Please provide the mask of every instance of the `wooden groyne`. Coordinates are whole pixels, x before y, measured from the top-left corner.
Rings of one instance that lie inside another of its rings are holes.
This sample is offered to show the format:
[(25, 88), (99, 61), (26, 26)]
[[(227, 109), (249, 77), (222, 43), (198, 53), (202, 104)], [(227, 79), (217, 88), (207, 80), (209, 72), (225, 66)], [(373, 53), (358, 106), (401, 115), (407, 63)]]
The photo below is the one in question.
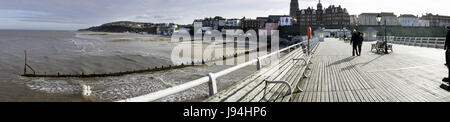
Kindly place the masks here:
[(131, 74), (144, 73), (148, 73), (161, 71), (165, 71), (175, 69), (180, 69), (182, 68), (196, 66), (195, 64), (191, 64), (185, 65), (183, 64), (178, 66), (174, 66), (168, 65), (170, 66), (165, 66), (150, 68), (139, 70), (127, 71), (121, 72), (107, 73), (95, 74), (97, 73), (87, 74), (83, 73), (79, 74), (64, 74), (58, 73), (53, 75), (43, 74), (25, 74), (21, 76), (30, 77), (51, 77), (55, 78), (68, 77), (87, 78), (100, 77), (114, 77), (126, 75)]
[(98, 74), (94, 72), (90, 74), (87, 74), (83, 72), (80, 74), (64, 74), (59, 72), (56, 74), (46, 74), (48, 73), (40, 74), (37, 73), (28, 65), (25, 60), (25, 67), (26, 67), (28, 67), (32, 70), (33, 70), (33, 74), (27, 74), (26, 69), (26, 68), (24, 70), (24, 74), (21, 76), (28, 77), (38, 77), (59, 78), (67, 78), (71, 77), (76, 78), (84, 78), (105, 77), (115, 77), (127, 75), (132, 74), (145, 73), (149, 73), (161, 71), (166, 71), (176, 69), (180, 69), (188, 67), (201, 66), (206, 65), (206, 63), (211, 63), (216, 61), (225, 60), (232, 58), (236, 58), (236, 57), (259, 51), (259, 49), (255, 49), (253, 50), (247, 51), (224, 56), (220, 58), (207, 59), (203, 59), (200, 61), (195, 61), (183, 63), (179, 65), (167, 65), (165, 66), (163, 65), (159, 67), (152, 67), (154, 68), (149, 67), (144, 69), (128, 71), (115, 72), (103, 73), (98, 73)]

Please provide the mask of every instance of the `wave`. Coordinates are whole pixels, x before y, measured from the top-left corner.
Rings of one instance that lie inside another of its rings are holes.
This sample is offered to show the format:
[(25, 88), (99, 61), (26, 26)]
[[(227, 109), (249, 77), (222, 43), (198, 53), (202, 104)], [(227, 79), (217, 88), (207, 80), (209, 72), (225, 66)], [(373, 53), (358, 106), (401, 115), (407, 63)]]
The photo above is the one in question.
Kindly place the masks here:
[(44, 78), (40, 78), (38, 79), (34, 79), (29, 82), (26, 83), (26, 86), (32, 90), (38, 91), (46, 93), (50, 93), (69, 94), (80, 94), (81, 92), (81, 86), (77, 83), (75, 84), (67, 82), (69, 81), (63, 80), (52, 80), (50, 81)]

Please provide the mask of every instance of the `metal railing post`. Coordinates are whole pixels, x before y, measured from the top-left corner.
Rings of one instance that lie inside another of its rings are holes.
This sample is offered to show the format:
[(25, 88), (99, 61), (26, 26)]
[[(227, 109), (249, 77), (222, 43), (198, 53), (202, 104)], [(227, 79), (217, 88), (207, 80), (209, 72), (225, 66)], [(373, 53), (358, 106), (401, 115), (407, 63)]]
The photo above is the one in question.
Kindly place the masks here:
[(421, 48), (423, 41), (422, 43), (422, 39), (421, 41), (418, 37), (415, 38), (416, 44), (417, 42), (419, 47), (420, 46)]
[(399, 37), (399, 44), (402, 44), (403, 46), (403, 38), (401, 37)]
[(405, 37), (402, 38), (403, 42), (403, 45), (407, 45), (408, 43), (407, 42), (407, 38)]
[(413, 43), (411, 37), (408, 37), (408, 44), (410, 47)]
[(419, 41), (418, 43), (417, 37), (414, 37), (414, 46), (418, 46), (420, 43)]
[(408, 45), (409, 43), (406, 36), (405, 38), (404, 36), (404, 45)]
[(435, 42), (434, 48), (438, 48), (438, 39), (436, 37)]
[(262, 66), (261, 65), (261, 58), (259, 56), (257, 59), (257, 70), (261, 70)]
[(396, 44), (400, 44), (400, 37), (396, 37)]
[(217, 85), (216, 78), (213, 73), (210, 73), (208, 74), (209, 80), (208, 84), (209, 88), (209, 95), (212, 96), (216, 94), (218, 90), (217, 89)]
[(308, 43), (307, 48), (308, 51), (307, 52), (309, 57), (310, 53), (310, 39), (308, 39)]
[(423, 45), (423, 41), (418, 37), (416, 37), (416, 42), (418, 39), (419, 43), (419, 46), (422, 47)]

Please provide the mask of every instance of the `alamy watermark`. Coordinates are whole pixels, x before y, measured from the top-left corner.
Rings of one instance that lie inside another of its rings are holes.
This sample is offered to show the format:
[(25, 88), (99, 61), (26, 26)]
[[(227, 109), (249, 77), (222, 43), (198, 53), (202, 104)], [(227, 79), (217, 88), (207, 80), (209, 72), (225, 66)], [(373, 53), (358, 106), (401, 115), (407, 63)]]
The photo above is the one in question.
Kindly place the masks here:
[[(187, 64), (202, 62), (208, 62), (207, 65), (235, 65), (259, 58), (260, 57), (277, 51), (280, 49), (279, 36), (279, 30), (263, 30), (261, 29), (257, 31), (253, 30), (249, 30), (245, 32), (241, 29), (222, 29), (222, 31), (203, 28), (201, 23), (194, 23), (194, 35), (192, 37), (188, 30), (180, 30), (172, 35), (171, 40), (172, 43), (177, 43), (177, 46), (172, 50), (171, 59), (172, 63), (176, 65)], [(279, 63), (280, 54), (276, 54), (265, 59), (260, 63), (263, 65)]]

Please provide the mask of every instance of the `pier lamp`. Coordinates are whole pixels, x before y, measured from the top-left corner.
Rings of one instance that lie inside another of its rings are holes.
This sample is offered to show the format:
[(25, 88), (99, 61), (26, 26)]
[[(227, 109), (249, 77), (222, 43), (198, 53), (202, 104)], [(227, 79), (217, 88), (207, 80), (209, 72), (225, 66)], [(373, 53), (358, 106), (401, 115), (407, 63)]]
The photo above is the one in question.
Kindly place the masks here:
[[(383, 41), (383, 45), (385, 49), (385, 53), (388, 54), (388, 53), (387, 46), (388, 48), (387, 44), (388, 42), (387, 41), (387, 36), (386, 38), (387, 34), (386, 31), (387, 19), (385, 19), (384, 22), (384, 36), (382, 40)], [(378, 14), (378, 16), (376, 18), (379, 25), (380, 27), (381, 25), (382, 18), (381, 14)]]
[[(378, 14), (378, 17), (377, 15), (376, 19), (378, 23), (378, 26), (381, 26), (381, 20), (382, 18), (380, 14)], [(383, 40), (384, 42), (384, 39)]]

